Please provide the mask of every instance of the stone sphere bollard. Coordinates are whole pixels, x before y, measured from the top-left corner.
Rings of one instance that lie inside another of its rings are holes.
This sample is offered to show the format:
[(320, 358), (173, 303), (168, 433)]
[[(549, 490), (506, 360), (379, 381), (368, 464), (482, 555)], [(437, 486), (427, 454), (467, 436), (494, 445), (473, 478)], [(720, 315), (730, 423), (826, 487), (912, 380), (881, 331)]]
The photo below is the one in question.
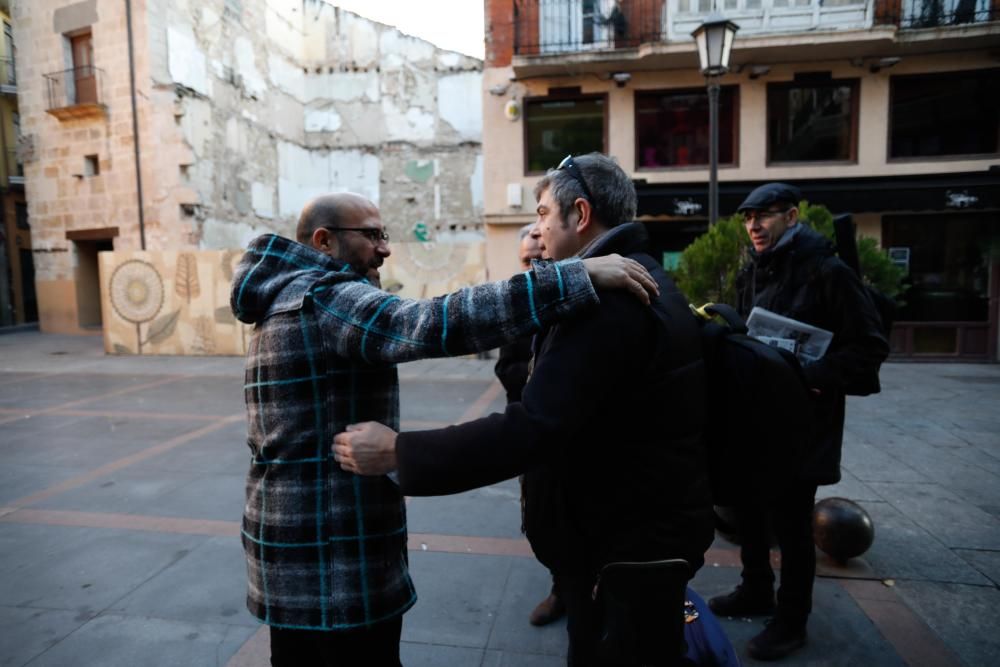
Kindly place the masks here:
[(813, 531), (814, 541), (817, 547), (836, 561), (843, 564), (850, 559), (861, 555), (867, 551), (874, 541), (874, 526), (870, 516), (860, 505), (844, 498), (833, 497), (824, 499), (816, 503), (813, 514)]

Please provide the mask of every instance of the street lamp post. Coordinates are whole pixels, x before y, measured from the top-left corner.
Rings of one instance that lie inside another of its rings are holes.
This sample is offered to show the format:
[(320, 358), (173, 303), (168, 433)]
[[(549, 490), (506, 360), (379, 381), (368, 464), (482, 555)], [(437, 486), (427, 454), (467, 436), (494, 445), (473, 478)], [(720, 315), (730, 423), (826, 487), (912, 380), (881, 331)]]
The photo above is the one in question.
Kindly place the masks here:
[(733, 42), (739, 26), (715, 13), (705, 20), (692, 34), (697, 46), (701, 70), (706, 79), (709, 102), (710, 137), (709, 225), (714, 225), (718, 218), (718, 117), (719, 77), (728, 71), (729, 61)]

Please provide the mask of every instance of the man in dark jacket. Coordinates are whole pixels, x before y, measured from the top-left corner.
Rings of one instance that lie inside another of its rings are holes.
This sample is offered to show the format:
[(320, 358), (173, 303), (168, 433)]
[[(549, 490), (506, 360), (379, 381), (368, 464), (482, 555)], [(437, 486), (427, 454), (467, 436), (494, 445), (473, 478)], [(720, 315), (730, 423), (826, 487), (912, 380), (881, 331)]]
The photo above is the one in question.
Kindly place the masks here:
[(651, 271), (661, 289), (651, 308), (604, 292), (596, 316), (550, 327), (536, 337), (534, 367), (520, 403), (508, 404), (506, 412), (445, 429), (398, 434), (375, 423), (356, 425), (335, 437), (334, 452), (344, 468), (373, 474), (398, 467), (401, 488), (407, 496), (454, 493), (503, 480), (525, 471), (527, 536), (538, 559), (554, 572), (567, 607), (570, 665), (676, 664), (683, 653), (682, 640), (668, 647), (659, 643), (675, 629), (681, 629), (681, 610), (660, 602), (651, 587), (636, 620), (652, 630), (637, 637), (638, 659), (602, 658), (602, 609), (592, 596), (600, 569), (611, 562), (684, 558), (693, 576), (714, 536), (702, 431), (706, 415), (705, 378), (698, 327), (685, 299), (655, 260), (645, 252), (647, 237), (642, 225), (630, 222), (635, 213), (636, 195), (631, 179), (607, 156), (592, 154), (568, 159), (536, 187), (538, 221), (546, 251), (553, 259), (600, 256), (613, 251), (636, 259)]
[(251, 455), (242, 532), (249, 581), (247, 603), (251, 614), (271, 628), (272, 666), (309, 667), (332, 664), (398, 667), (401, 616), (417, 599), (408, 571), (405, 505), (399, 487), (389, 478), (349, 475), (332, 461), (329, 445), (333, 435), (350, 423), (368, 418), (399, 427), (399, 395), (396, 362), (491, 349), (598, 304), (591, 282), (634, 286), (645, 303), (649, 299), (639, 282), (651, 281), (635, 261), (624, 259), (576, 260), (536, 267), (507, 281), (476, 286), (430, 300), (404, 300), (378, 289), (379, 268), (390, 252), (377, 207), (360, 196), (340, 193), (310, 201), (299, 219), (297, 242), (269, 234), (252, 241), (232, 281), (231, 307), (241, 321), (254, 324), (246, 361), (245, 397), (248, 414), (248, 444)]
[[(739, 207), (752, 245), (750, 260), (737, 277), (738, 310), (745, 318), (755, 306), (831, 331), (834, 335), (826, 355), (802, 368), (813, 397), (815, 414), (810, 441), (798, 474), (775, 492), (775, 497), (763, 504), (750, 497), (736, 509), (741, 542), (742, 582), (732, 593), (710, 599), (710, 606), (717, 615), (734, 616), (775, 613), (765, 629), (749, 641), (748, 650), (753, 659), (777, 660), (805, 645), (815, 571), (815, 555), (811, 522), (817, 486), (837, 483), (840, 479), (840, 464), (845, 408), (845, 390), (852, 386), (877, 386), (877, 372), (888, 351), (877, 312), (858, 276), (835, 255), (831, 242), (798, 221), (798, 204), (803, 195), (795, 186), (772, 182), (753, 191)], [(781, 583), (775, 604), (773, 573), (769, 561), (769, 534), (773, 531), (781, 551)], [(765, 411), (761, 418), (781, 418)]]

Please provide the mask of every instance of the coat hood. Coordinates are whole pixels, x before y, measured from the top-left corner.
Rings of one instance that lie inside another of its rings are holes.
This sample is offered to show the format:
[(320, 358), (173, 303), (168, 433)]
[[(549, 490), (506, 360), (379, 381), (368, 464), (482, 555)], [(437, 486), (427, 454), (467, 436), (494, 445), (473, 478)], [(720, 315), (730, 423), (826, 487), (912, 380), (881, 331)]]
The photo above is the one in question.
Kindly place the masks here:
[(240, 321), (250, 324), (255, 324), (274, 314), (299, 309), (305, 297), (315, 285), (354, 280), (365, 280), (347, 265), (305, 245), (274, 234), (267, 234), (252, 240), (238, 265), (232, 281), (230, 305), (234, 314)]

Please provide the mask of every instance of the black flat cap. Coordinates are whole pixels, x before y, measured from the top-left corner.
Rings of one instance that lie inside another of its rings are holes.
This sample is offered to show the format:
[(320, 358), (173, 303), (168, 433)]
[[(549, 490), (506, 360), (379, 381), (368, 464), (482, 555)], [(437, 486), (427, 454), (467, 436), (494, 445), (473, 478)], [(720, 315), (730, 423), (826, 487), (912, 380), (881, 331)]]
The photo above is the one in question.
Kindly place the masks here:
[(738, 208), (737, 213), (748, 209), (753, 210), (765, 209), (776, 203), (786, 203), (797, 206), (802, 198), (802, 192), (796, 187), (788, 184), (775, 182), (763, 185), (753, 190)]

